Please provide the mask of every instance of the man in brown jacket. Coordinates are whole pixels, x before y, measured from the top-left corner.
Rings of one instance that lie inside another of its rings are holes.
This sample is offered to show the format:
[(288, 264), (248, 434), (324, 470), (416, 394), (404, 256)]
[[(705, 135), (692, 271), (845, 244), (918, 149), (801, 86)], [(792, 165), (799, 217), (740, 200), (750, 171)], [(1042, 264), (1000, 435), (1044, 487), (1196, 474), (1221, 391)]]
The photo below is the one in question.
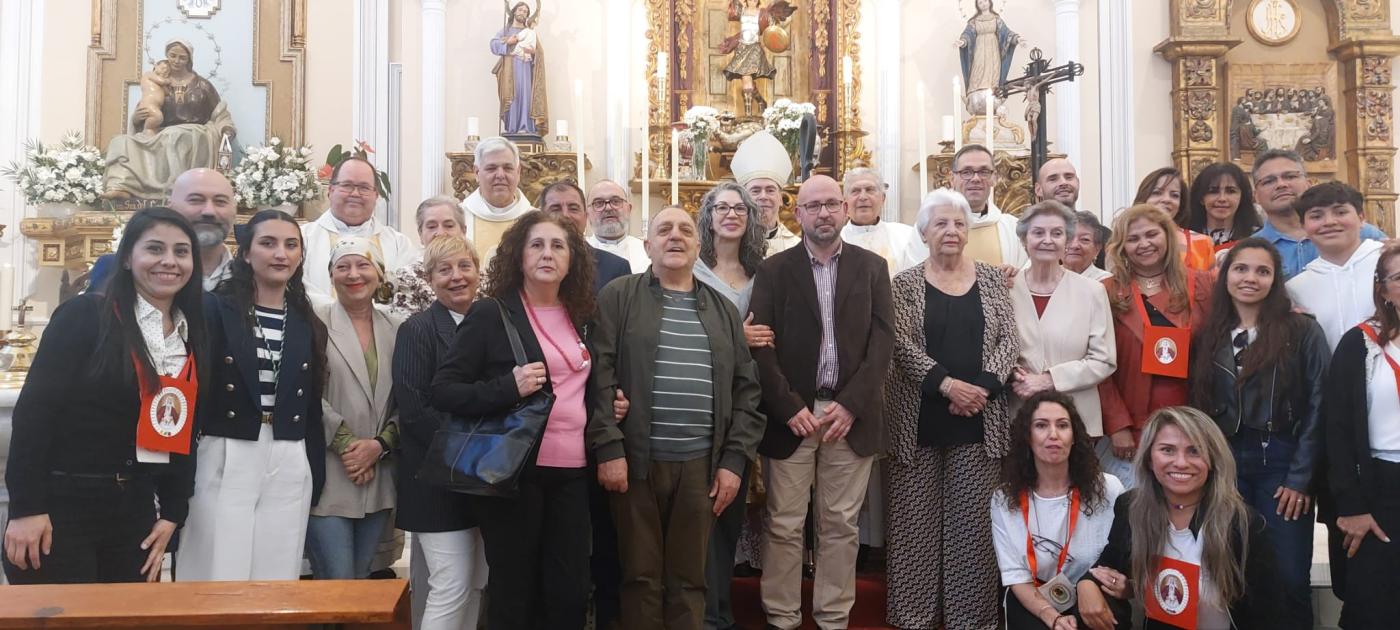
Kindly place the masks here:
[(883, 382), (891, 359), (893, 339), (893, 308), (887, 263), (878, 255), (840, 240), (848, 212), (838, 183), (826, 175), (809, 178), (799, 189), (796, 212), (803, 229), (803, 244), (765, 259), (756, 277), (751, 308), (755, 323), (772, 327), (774, 346), (754, 350), (763, 391), (763, 408), (769, 420), (758, 452), (765, 456), (769, 522), (764, 550), (763, 601), (769, 625), (784, 630), (800, 625), (802, 536), (813, 483), (818, 551), (812, 613), (820, 628), (846, 628), (855, 597), (855, 566), (858, 547), (857, 517), (865, 495), (872, 462), (884, 445)]

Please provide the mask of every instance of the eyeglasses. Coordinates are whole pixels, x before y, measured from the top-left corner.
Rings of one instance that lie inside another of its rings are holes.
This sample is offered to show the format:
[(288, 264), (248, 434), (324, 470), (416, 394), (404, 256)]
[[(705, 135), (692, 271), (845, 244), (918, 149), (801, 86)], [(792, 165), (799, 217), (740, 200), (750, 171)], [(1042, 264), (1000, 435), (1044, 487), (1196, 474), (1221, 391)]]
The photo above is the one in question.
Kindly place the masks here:
[(809, 202), (800, 206), (805, 212), (813, 214), (820, 214), (823, 210), (834, 213), (843, 206), (842, 200), (827, 200), (821, 201)]
[(989, 180), (995, 175), (995, 171), (988, 169), (963, 169), (954, 172), (958, 177), (965, 181), (969, 181), (975, 178), (980, 178), (985, 180)]
[(595, 210), (602, 210), (608, 207), (619, 209), (623, 207), (627, 202), (626, 200), (620, 197), (610, 197), (612, 198), (596, 199), (590, 203), (590, 207)]
[(376, 188), (372, 185), (353, 183), (338, 182), (332, 184), (347, 193), (354, 193), (362, 195), (367, 195), (376, 192)]
[(728, 205), (726, 204), (715, 204), (713, 207), (714, 214), (721, 216), (731, 212), (737, 216), (747, 216), (749, 212), (748, 206), (741, 204)]

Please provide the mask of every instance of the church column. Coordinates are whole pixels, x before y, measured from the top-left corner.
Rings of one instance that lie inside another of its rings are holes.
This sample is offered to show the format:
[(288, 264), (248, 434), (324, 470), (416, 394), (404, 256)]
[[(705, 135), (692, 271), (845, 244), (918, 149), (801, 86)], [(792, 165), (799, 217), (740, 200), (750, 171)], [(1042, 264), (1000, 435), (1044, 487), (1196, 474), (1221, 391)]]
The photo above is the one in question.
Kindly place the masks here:
[[(645, 75), (645, 70), (633, 71), (640, 54), (636, 52), (632, 41), (636, 38), (633, 11), (629, 0), (607, 0), (605, 27), (607, 34), (604, 42), (605, 64), (605, 87), (604, 92), (607, 132), (602, 144), (606, 157), (604, 177), (620, 183), (630, 189), (634, 153), (647, 123), (643, 121), (639, 125), (632, 117), (632, 104), (637, 92), (641, 92), (643, 104), (647, 103), (646, 89), (637, 87), (638, 79)], [(642, 59), (641, 67), (647, 67), (647, 63)], [(592, 85), (587, 87), (590, 92), (595, 92)], [(635, 220), (634, 227), (640, 225), (640, 220)], [(640, 202), (634, 202), (634, 206), (640, 208)]]
[[(1053, 91), (1055, 102), (1056, 129), (1055, 152), (1065, 153), (1069, 160), (1081, 168), (1081, 95), (1079, 82), (1070, 81), (1056, 85)], [(1080, 0), (1054, 0), (1056, 23), (1056, 42), (1055, 63), (1060, 64), (1072, 61), (1081, 61), (1080, 46)]]
[[(873, 68), (890, 70), (876, 72), (877, 103), (881, 105), (875, 108), (878, 150), (875, 154), (883, 157), (877, 161), (880, 174), (888, 185), (886, 202), (881, 219), (889, 221), (901, 222), (901, 181), (905, 172), (900, 166), (902, 133), (901, 122), (904, 83), (899, 72), (902, 43), (902, 9), (900, 0), (876, 0), (875, 32), (881, 35), (873, 38), (876, 53)], [(921, 201), (916, 199), (915, 210)], [(859, 101), (860, 95), (852, 96)], [(921, 161), (926, 156), (918, 156)], [(911, 213), (910, 224), (914, 218)]]
[(445, 10), (446, 0), (422, 0), (421, 11), (422, 34), (421, 69), (422, 108), (421, 113), (421, 194), (424, 199), (439, 194), (443, 191), (444, 140), (445, 26)]
[[(6, 0), (0, 3), (0, 93), (13, 95), (0, 100), (0, 165), (23, 160), (25, 143), (39, 137), (42, 90), (42, 68), (44, 3), (38, 0)], [(5, 248), (0, 255), (0, 261), (14, 266), (19, 283), (15, 292), (16, 299), (29, 294), (37, 287), (36, 253), (20, 233), (19, 226), (26, 213), (25, 197), (17, 188), (7, 182), (0, 189), (0, 224), (5, 225)], [(57, 284), (56, 272), (49, 280), (46, 284)], [(56, 300), (50, 300), (50, 305), (56, 305)], [(53, 296), (39, 296), (47, 300)], [(0, 305), (6, 308), (14, 305)]]
[(1132, 56), (1132, 2), (1105, 2), (1098, 5), (1099, 68), (1099, 143), (1100, 147), (1099, 190), (1099, 216), (1106, 222), (1111, 220), (1115, 209), (1129, 203), (1135, 191), (1134, 126)]
[(1222, 159), (1224, 142), (1229, 129), (1224, 117), (1228, 111), (1223, 105), (1225, 88), (1221, 73), (1224, 55), (1232, 48), (1240, 43), (1239, 39), (1199, 40), (1172, 37), (1153, 49), (1173, 64), (1173, 162), (1188, 182), (1205, 167)]
[[(350, 48), (352, 59), (352, 138), (345, 139), (347, 143), (362, 139), (377, 151), (385, 149), (389, 133), (388, 109), (389, 105), (389, 25), (390, 19), (389, 0), (355, 0), (353, 7), (354, 33)], [(376, 167), (387, 172), (386, 164), (376, 163)], [(392, 182), (396, 190), (400, 182)]]
[(1344, 101), (1344, 118), (1336, 122), (1344, 125), (1354, 137), (1346, 153), (1346, 180), (1360, 189), (1366, 201), (1368, 218), (1389, 234), (1395, 234), (1396, 224), (1394, 213), (1396, 197), (1393, 168), (1396, 151), (1393, 128), (1394, 122), (1392, 96), (1395, 90), (1392, 80), (1392, 58), (1400, 53), (1400, 38), (1385, 35), (1381, 36), (1346, 40), (1330, 49), (1342, 66)]

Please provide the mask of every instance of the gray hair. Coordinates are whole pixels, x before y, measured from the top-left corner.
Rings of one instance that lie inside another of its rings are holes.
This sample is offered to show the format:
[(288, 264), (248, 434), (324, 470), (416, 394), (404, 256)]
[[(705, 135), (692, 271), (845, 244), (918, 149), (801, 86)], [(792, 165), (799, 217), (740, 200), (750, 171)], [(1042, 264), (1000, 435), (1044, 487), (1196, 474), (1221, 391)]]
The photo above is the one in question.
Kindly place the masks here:
[(516, 144), (509, 140), (499, 136), (485, 139), (479, 142), (474, 152), (475, 163), (478, 169), (487, 155), (503, 150), (508, 151), (512, 154), (516, 165), (520, 165), (520, 154), (519, 149)]
[(585, 203), (588, 203), (589, 199), (598, 186), (602, 184), (610, 184), (622, 191), (622, 197), (629, 205), (632, 202), (630, 190), (617, 182), (609, 179), (603, 179), (596, 182), (589, 188), (588, 193), (585, 197)]
[(700, 239), (700, 260), (712, 268), (717, 264), (715, 249), (715, 236), (713, 228), (714, 208), (719, 194), (729, 191), (735, 192), (740, 196), (741, 202), (747, 209), (746, 228), (739, 245), (739, 262), (749, 276), (754, 276), (763, 260), (767, 249), (766, 231), (759, 220), (760, 209), (745, 188), (734, 182), (726, 181), (719, 183), (704, 195), (701, 201), (697, 222)]
[(1111, 230), (1106, 226), (1101, 223), (1096, 215), (1087, 211), (1077, 211), (1075, 214), (1076, 221), (1075, 222), (1076, 228), (1082, 226), (1086, 226), (1092, 229), (1095, 246), (1100, 248), (1104, 247), (1111, 234)]
[(1055, 200), (1046, 200), (1035, 204), (1024, 210), (1020, 217), (1015, 230), (1018, 238), (1024, 243), (1030, 228), (1030, 222), (1040, 216), (1057, 216), (1065, 222), (1067, 240), (1074, 235), (1076, 224), (1076, 214), (1062, 203)]
[(452, 208), (454, 212), (454, 217), (461, 226), (465, 229), (465, 212), (455, 198), (447, 195), (437, 195), (424, 200), (418, 205), (415, 214), (415, 218), (417, 227), (420, 231), (423, 226), (425, 213), (428, 209), (441, 206), (447, 206)]
[(882, 190), (887, 188), (887, 184), (879, 172), (871, 168), (865, 167), (857, 167), (846, 171), (842, 181), (842, 187), (843, 191), (849, 190), (854, 180), (863, 177), (874, 179), (877, 184)]
[(1255, 156), (1251, 172), (1251, 179), (1257, 182), (1258, 178), (1258, 172), (1264, 163), (1277, 159), (1287, 159), (1293, 162), (1298, 166), (1299, 170), (1306, 174), (1307, 170), (1303, 159), (1301, 155), (1295, 151), (1284, 149), (1269, 149)]
[(952, 206), (962, 211), (969, 227), (973, 224), (972, 211), (969, 203), (963, 194), (946, 187), (929, 192), (922, 200), (915, 222), (915, 227), (921, 236), (925, 233), (930, 222), (933, 210), (940, 207)]

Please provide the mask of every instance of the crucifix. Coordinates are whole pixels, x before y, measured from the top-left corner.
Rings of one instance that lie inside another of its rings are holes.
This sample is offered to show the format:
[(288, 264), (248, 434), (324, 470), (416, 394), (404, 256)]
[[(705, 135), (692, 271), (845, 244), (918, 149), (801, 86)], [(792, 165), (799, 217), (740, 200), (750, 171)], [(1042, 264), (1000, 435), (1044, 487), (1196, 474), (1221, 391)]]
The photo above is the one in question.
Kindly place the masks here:
[(1071, 81), (1084, 74), (1084, 65), (1071, 61), (1053, 68), (1038, 47), (1030, 52), (1030, 61), (1025, 68), (1025, 75), (1005, 82), (995, 88), (995, 94), (1001, 101), (1014, 94), (1024, 94), (1027, 105), (1026, 116), (1031, 138), (1031, 176), (1037, 177), (1041, 166), (1047, 160), (1047, 148), (1045, 98), (1053, 84)]

